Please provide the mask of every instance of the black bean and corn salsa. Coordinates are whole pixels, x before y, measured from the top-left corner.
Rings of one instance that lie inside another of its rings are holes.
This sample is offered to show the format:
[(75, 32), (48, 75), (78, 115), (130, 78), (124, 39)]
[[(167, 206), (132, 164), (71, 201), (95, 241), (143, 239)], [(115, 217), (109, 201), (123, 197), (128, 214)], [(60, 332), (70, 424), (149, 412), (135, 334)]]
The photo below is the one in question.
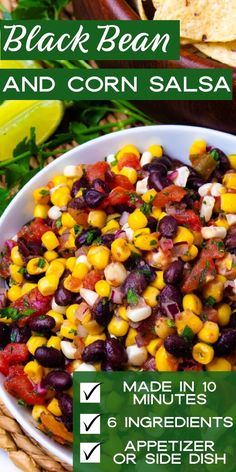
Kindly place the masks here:
[(0, 371), (4, 376), (5, 389), (18, 400), (19, 404), (32, 408), (32, 416), (38, 423), (38, 427), (63, 444), (72, 443), (72, 377), (74, 372), (103, 370), (108, 372), (120, 370), (173, 371), (230, 371), (236, 369), (236, 155), (227, 156), (219, 149), (208, 145), (204, 140), (197, 140), (190, 146), (190, 166), (170, 158), (160, 145), (151, 145), (142, 155), (134, 145), (127, 145), (118, 152), (95, 164), (65, 166), (64, 175), (57, 175), (44, 186), (34, 190), (35, 209), (32, 220), (26, 223), (12, 240), (7, 240), (1, 253), (0, 275), (6, 282), (6, 288), (0, 292)]

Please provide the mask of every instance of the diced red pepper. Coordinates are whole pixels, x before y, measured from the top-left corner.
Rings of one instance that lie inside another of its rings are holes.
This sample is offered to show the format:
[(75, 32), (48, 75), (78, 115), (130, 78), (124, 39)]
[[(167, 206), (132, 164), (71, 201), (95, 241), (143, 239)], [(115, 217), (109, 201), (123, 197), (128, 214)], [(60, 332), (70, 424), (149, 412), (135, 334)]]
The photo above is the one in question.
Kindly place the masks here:
[(130, 167), (140, 171), (141, 168), (140, 161), (138, 157), (135, 154), (131, 153), (125, 153), (120, 159), (118, 163), (118, 169), (121, 170), (122, 170), (123, 167)]
[(18, 233), (18, 238), (23, 238), (25, 241), (30, 242), (40, 243), (42, 238), (43, 234), (52, 229), (45, 223), (44, 219), (40, 218), (36, 218), (28, 225), (24, 225)]
[(26, 312), (26, 314), (28, 309), (33, 311), (27, 316), (22, 317), (18, 322), (19, 326), (24, 326), (27, 322), (30, 316), (34, 316), (38, 315), (38, 316), (46, 314), (51, 308), (51, 304), (52, 296), (43, 296), (40, 292), (37, 287), (32, 290), (15, 301), (10, 306), (17, 309), (19, 313)]
[(200, 218), (193, 210), (185, 209), (182, 214), (178, 213), (175, 214), (174, 217), (180, 225), (184, 225), (193, 231), (200, 231), (202, 226)]
[(213, 259), (208, 256), (208, 258), (204, 257), (200, 257), (200, 258), (196, 264), (194, 265), (192, 270), (185, 281), (182, 287), (183, 294), (184, 293), (191, 293), (191, 292), (201, 288), (210, 276), (214, 278), (216, 274), (215, 265)]
[(133, 185), (128, 178), (128, 177), (121, 175), (115, 175), (115, 173), (113, 178), (109, 183), (109, 187), (111, 190), (116, 188), (117, 187), (121, 187), (127, 191), (131, 191), (134, 190), (134, 186)]
[(160, 207), (164, 207), (166, 204), (174, 202), (180, 202), (184, 197), (187, 193), (187, 191), (183, 189), (183, 188), (176, 185), (172, 184), (159, 192), (153, 201), (154, 206)]
[(109, 165), (105, 162), (103, 161), (101, 161), (94, 164), (90, 164), (86, 166), (86, 175), (89, 181), (89, 183), (91, 183), (96, 179), (100, 179), (105, 181), (105, 174), (108, 169), (109, 169)]
[(9, 375), (4, 383), (5, 388), (7, 392), (19, 400), (23, 401), (28, 405), (43, 405), (45, 402), (45, 396), (36, 392), (33, 385), (30, 381), (27, 376), (24, 372), (24, 368), (20, 366), (15, 366), (10, 368)]
[(103, 202), (101, 206), (103, 208), (105, 208), (110, 205), (112, 206), (120, 204), (128, 203), (130, 200), (129, 193), (127, 190), (127, 189), (120, 187), (116, 187), (111, 191), (109, 195)]

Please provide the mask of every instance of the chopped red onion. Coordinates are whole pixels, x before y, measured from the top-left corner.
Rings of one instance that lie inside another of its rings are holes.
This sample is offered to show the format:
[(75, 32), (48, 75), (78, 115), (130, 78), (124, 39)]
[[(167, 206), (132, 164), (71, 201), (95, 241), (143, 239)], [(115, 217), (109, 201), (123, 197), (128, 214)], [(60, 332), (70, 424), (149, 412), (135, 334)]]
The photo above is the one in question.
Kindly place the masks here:
[(118, 304), (122, 304), (124, 295), (123, 294), (120, 289), (116, 288), (112, 288), (111, 295), (111, 299), (113, 303)]
[(119, 221), (120, 226), (121, 226), (125, 225), (128, 221), (129, 213), (125, 211), (125, 212), (122, 213)]
[(175, 318), (177, 314), (181, 313), (180, 312), (178, 304), (174, 302), (169, 302), (164, 304), (163, 303), (163, 307), (166, 314), (167, 312), (167, 317), (171, 319)]
[(175, 171), (168, 173), (168, 178), (173, 181), (177, 178), (178, 174), (178, 172), (176, 169)]
[(88, 335), (88, 331), (81, 325), (79, 325), (77, 329), (77, 333), (78, 337), (83, 338), (84, 338)]
[(16, 242), (12, 240), (7, 240), (6, 242), (5, 240), (5, 245), (9, 250), (10, 252), (15, 245), (16, 247)]
[(121, 238), (126, 239), (126, 232), (122, 230), (119, 230), (115, 232), (115, 239)]
[(166, 252), (172, 249), (173, 247), (173, 243), (172, 239), (161, 238), (160, 243), (160, 247), (164, 253), (165, 252)]

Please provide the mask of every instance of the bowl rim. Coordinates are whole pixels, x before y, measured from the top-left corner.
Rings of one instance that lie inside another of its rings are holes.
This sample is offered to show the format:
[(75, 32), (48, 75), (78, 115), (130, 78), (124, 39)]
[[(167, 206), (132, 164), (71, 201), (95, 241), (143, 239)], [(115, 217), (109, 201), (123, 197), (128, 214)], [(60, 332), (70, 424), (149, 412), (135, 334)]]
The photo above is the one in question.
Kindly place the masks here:
[[(107, 134), (80, 145), (74, 147), (45, 167), (28, 182), (17, 194), (4, 212), (0, 219), (0, 229), (3, 227), (10, 215), (16, 201), (32, 186), (43, 176), (46, 176), (49, 170), (53, 170), (60, 163), (65, 163), (68, 156), (74, 156), (75, 159), (79, 159), (78, 153), (96, 145), (100, 146), (110, 140), (114, 141), (118, 138), (133, 138), (141, 133), (154, 134), (156, 130), (164, 133), (170, 130), (175, 131), (181, 134), (188, 133), (193, 133), (203, 137), (203, 140), (209, 133), (213, 141), (215, 136), (224, 140), (235, 140), (235, 148), (236, 146), (236, 136), (232, 134), (216, 130), (210, 128), (184, 125), (166, 125), (158, 125), (144, 126), (132, 128)], [(68, 448), (59, 445), (49, 438), (35, 427), (24, 415), (24, 411), (17, 403), (17, 401), (6, 392), (3, 385), (4, 376), (0, 374), (0, 397), (3, 401), (10, 412), (26, 433), (36, 441), (40, 446), (66, 464), (73, 465), (72, 451)]]

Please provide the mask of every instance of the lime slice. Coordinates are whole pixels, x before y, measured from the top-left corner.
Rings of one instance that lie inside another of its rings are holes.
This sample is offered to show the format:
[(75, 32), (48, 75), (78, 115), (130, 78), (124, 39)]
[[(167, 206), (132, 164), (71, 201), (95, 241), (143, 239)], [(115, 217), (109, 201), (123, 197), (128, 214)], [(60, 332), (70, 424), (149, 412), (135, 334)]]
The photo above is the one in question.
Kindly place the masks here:
[(0, 60), (0, 69), (30, 69), (41, 68), (40, 64), (34, 61), (30, 60), (22, 61), (24, 60)]
[(17, 101), (5, 101), (0, 107), (0, 161), (9, 159), (13, 156), (13, 152), (18, 143), (22, 141), (25, 137), (29, 137), (30, 133), (30, 128), (35, 128), (36, 136), (36, 143), (40, 144), (47, 140), (50, 135), (56, 130), (63, 116), (64, 110), (63, 102), (56, 100), (47, 101), (31, 100)]

